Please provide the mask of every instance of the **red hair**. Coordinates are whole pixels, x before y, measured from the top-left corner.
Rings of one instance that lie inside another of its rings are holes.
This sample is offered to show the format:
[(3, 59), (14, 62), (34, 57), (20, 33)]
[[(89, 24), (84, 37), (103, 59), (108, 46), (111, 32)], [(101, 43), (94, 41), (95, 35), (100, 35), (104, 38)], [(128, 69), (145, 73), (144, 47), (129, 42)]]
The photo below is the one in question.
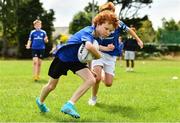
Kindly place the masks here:
[(117, 28), (119, 23), (118, 20), (117, 16), (115, 15), (116, 14), (110, 11), (102, 11), (104, 12), (99, 12), (101, 13), (97, 14), (93, 20), (93, 23), (96, 27), (98, 25), (102, 25), (103, 23), (108, 22), (108, 23), (113, 25), (114, 28)]
[(110, 11), (115, 12), (115, 5), (111, 2), (107, 2), (109, 3), (106, 3), (100, 6), (99, 8), (99, 12), (105, 11), (106, 10)]

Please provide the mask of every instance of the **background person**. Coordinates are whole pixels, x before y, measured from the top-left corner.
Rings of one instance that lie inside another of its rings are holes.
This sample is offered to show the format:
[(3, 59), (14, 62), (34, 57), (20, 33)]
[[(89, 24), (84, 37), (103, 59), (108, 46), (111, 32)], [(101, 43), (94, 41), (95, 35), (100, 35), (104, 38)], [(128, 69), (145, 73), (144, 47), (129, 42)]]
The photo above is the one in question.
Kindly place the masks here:
[[(126, 60), (126, 69), (127, 73), (129, 71), (134, 71), (134, 66), (135, 62), (134, 64), (135, 56), (135, 52), (139, 47), (137, 42), (135, 38), (131, 36), (128, 36), (128, 39), (124, 41), (124, 47), (125, 55), (124, 59)], [(131, 28), (133, 31), (137, 31), (136, 30), (131, 24)]]
[(66, 43), (69, 38), (68, 35), (64, 34), (61, 34), (59, 35), (55, 38), (53, 42), (53, 46), (50, 52), (48, 53), (52, 54), (56, 49), (58, 44), (59, 45), (60, 44), (61, 45), (65, 43)]
[(124, 45), (122, 36), (119, 36), (119, 48), (120, 50), (118, 59), (120, 64), (120, 67), (122, 67), (122, 61), (123, 51)]
[(47, 32), (41, 29), (42, 25), (42, 24), (41, 20), (36, 19), (33, 23), (35, 29), (30, 32), (29, 39), (27, 42), (26, 49), (30, 49), (30, 48), (32, 49), (33, 65), (33, 77), (34, 81), (38, 81), (40, 78), (40, 73), (41, 69), (42, 61), (45, 51), (45, 43), (48, 43), (48, 38), (46, 33)]

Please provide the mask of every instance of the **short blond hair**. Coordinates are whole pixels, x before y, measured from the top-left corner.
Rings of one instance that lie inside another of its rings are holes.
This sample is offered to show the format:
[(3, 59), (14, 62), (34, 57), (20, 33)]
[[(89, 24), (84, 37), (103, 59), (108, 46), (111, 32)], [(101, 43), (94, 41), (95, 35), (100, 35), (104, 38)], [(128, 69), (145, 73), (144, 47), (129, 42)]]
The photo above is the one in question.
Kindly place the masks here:
[(36, 23), (42, 23), (42, 21), (38, 19), (34, 20), (36, 21), (33, 21), (34, 26)]

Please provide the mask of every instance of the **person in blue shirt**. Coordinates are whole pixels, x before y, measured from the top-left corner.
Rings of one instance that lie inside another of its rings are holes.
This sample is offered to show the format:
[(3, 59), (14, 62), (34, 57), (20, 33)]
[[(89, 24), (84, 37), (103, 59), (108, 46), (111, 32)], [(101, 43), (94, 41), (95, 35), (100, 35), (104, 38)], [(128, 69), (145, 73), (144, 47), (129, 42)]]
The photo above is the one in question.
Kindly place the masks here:
[(122, 36), (119, 36), (119, 51), (120, 49), (119, 56), (119, 61), (121, 68), (122, 66), (122, 61), (123, 51), (124, 45)]
[(45, 43), (48, 43), (48, 38), (46, 33), (47, 32), (41, 29), (42, 25), (42, 24), (41, 20), (38, 20), (38, 19), (33, 22), (34, 26), (35, 29), (30, 32), (29, 39), (26, 46), (26, 49), (30, 49), (30, 48), (32, 49), (33, 65), (33, 77), (34, 81), (38, 81), (40, 78), (40, 73), (41, 69), (42, 61), (44, 55), (45, 49)]
[(81, 44), (83, 43), (85, 44), (85, 48), (97, 59), (101, 57), (101, 55), (99, 51), (92, 45), (93, 41), (99, 37), (104, 38), (110, 35), (113, 30), (114, 32), (115, 28), (117, 28), (118, 24), (118, 20), (116, 15), (114, 13), (110, 12), (102, 12), (95, 16), (94, 20), (93, 21), (93, 26), (88, 26), (82, 29), (76, 33), (64, 44), (60, 45), (56, 48), (55, 57), (50, 66), (48, 74), (50, 77), (49, 81), (42, 89), (40, 96), (36, 98), (36, 102), (41, 112), (47, 112), (50, 110), (46, 106), (44, 102), (46, 98), (51, 91), (55, 89), (59, 79), (62, 75), (67, 75), (67, 71), (70, 70), (75, 74), (77, 75), (84, 81), (74, 93), (68, 102), (66, 102), (62, 108), (61, 107), (60, 111), (71, 116), (75, 118), (80, 118), (80, 114), (76, 110), (74, 105), (79, 99), (88, 89), (94, 85), (96, 81), (94, 76), (90, 69), (88, 68), (86, 63), (81, 63), (78, 58), (78, 51)]
[[(141, 40), (133, 30), (127, 26), (124, 22), (120, 21), (117, 29), (107, 37), (105, 38), (100, 38), (96, 39), (100, 42), (100, 49), (102, 53), (102, 58), (95, 60), (92, 61), (92, 69), (96, 74), (96, 82), (94, 86), (92, 88), (92, 94), (89, 100), (88, 99), (88, 104), (93, 106), (94, 105), (96, 104), (97, 100), (97, 96), (99, 88), (100, 81), (102, 80), (107, 87), (111, 87), (113, 82), (113, 80), (115, 73), (115, 69), (116, 57), (119, 56), (120, 49), (119, 46), (119, 37), (122, 32), (122, 31), (129, 32), (136, 40), (138, 44), (142, 49), (143, 47), (143, 43)], [(103, 4), (104, 5), (100, 6), (99, 11), (101, 14), (101, 12), (108, 11), (115, 12), (115, 7), (113, 3), (111, 2), (107, 2), (109, 3)], [(105, 72), (104, 73), (104, 74), (101, 73)]]

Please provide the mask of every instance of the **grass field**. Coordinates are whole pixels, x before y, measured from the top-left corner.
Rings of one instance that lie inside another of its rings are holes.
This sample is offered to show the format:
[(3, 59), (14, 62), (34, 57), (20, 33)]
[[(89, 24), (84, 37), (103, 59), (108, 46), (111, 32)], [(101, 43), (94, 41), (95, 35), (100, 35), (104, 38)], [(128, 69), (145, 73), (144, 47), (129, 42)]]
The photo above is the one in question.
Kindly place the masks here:
[[(43, 85), (47, 82), (48, 78), (47, 74), (49, 66), (51, 62), (47, 60), (43, 62), (43, 66), (41, 74), (41, 82), (36, 82), (32, 81), (32, 67), (31, 60), (9, 60), (11, 61), (1, 60), (0, 63), (0, 122), (70, 122), (91, 122), (93, 121), (98, 122), (102, 121), (111, 122), (175, 122), (180, 121), (180, 61), (162, 61), (158, 60), (154, 61), (135, 61), (135, 72), (129, 73), (125, 72), (125, 67), (120, 67), (118, 62), (116, 66), (116, 75), (112, 87), (108, 88), (101, 84), (99, 94), (99, 103), (93, 107), (87, 105), (87, 101), (90, 96), (90, 90), (77, 102), (76, 106), (81, 116), (81, 119), (75, 119), (61, 113), (60, 110), (61, 106), (70, 98), (72, 94), (81, 82), (79, 78), (70, 72), (68, 73), (68, 77), (63, 76), (60, 81), (57, 87), (48, 97), (46, 101), (47, 106), (52, 110), (49, 113), (45, 114), (40, 113), (35, 103), (35, 99), (39, 94)], [(173, 76), (179, 77), (179, 79), (173, 80)]]

